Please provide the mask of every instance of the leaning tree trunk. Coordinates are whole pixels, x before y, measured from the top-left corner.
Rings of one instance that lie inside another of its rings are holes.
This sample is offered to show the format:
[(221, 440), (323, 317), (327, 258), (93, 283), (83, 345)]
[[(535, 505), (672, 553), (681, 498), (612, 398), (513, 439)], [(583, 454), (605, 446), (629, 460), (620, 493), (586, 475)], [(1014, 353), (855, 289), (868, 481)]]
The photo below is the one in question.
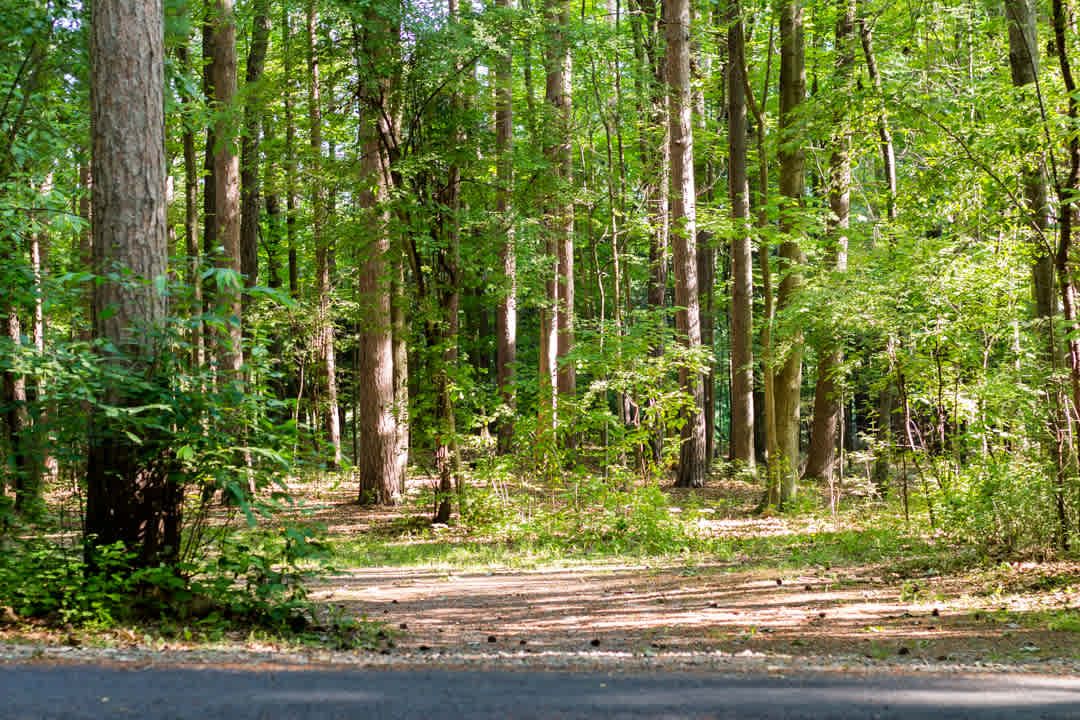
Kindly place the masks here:
[[(690, 15), (689, 0), (665, 0), (667, 51), (667, 73), (670, 115), (671, 209), (675, 283), (676, 327), (681, 340), (692, 354), (701, 349), (701, 331), (699, 307), (696, 235), (696, 221), (690, 69)], [(696, 367), (684, 365), (679, 372), (680, 385), (688, 397), (688, 405), (685, 409), (676, 487), (699, 488), (704, 486), (707, 474), (705, 460), (706, 448), (703, 387), (701, 373)]]
[[(111, 384), (100, 401), (112, 407), (134, 407), (158, 400), (145, 396), (146, 380), (162, 382), (155, 372), (161, 339), (155, 336), (164, 321), (168, 305), (158, 283), (167, 272), (164, 117), (164, 10), (162, 0), (133, 3), (120, 0), (96, 0), (91, 6), (91, 112), (94, 269), (102, 281), (94, 286), (94, 335), (108, 343), (104, 362), (138, 382)], [(131, 438), (122, 418), (94, 410), (90, 419), (85, 528), (87, 558), (93, 567), (97, 557), (96, 548), (119, 542), (135, 555), (134, 564), (152, 568), (176, 558), (180, 548), (182, 485), (173, 478), (172, 449), (151, 429), (137, 442)], [(116, 282), (116, 271), (121, 268), (140, 282)]]

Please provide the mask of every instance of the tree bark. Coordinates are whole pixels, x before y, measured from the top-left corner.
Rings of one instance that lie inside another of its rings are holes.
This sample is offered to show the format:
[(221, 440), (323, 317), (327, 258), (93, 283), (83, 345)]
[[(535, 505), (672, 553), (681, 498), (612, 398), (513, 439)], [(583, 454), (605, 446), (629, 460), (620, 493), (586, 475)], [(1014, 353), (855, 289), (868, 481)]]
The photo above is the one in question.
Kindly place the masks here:
[[(843, 351), (838, 335), (828, 331), (830, 338), (820, 349), (811, 438), (804, 478), (831, 479), (835, 468), (841, 413), (841, 400)], [(847, 231), (849, 226), (851, 171), (850, 149), (851, 141), (850, 119), (843, 108), (833, 118), (832, 152), (830, 156), (828, 197), (830, 213), (827, 223), (826, 263), (834, 274), (838, 275), (846, 271), (848, 246)], [(838, 0), (835, 39), (836, 54), (835, 69), (836, 90), (845, 98), (850, 92), (855, 59), (853, 40), (856, 7), (854, 0)]]
[[(391, 125), (392, 110), (383, 105), (391, 91), (391, 79), (382, 77), (379, 81), (379, 98), (367, 108), (368, 116), (361, 125), (361, 189), (358, 193), (358, 205), (369, 219), (359, 247), (357, 293), (359, 304), (357, 381), (362, 385), (356, 415), (359, 444), (354, 466), (358, 484), (358, 501), (363, 504), (395, 504), (401, 500), (404, 474), (401, 434), (408, 430), (398, 426), (403, 409), (397, 405), (403, 362), (394, 363), (397, 341), (404, 341), (404, 322), (394, 314), (405, 310), (400, 304), (395, 308), (392, 302), (394, 278), (400, 280), (400, 275), (388, 273), (392, 264), (390, 219), (385, 208), (390, 178), (390, 158), (387, 151), (396, 132)], [(377, 55), (386, 51), (382, 45), (390, 34), (370, 27), (362, 31), (354, 27), (354, 33), (364, 32), (364, 36), (354, 38), (358, 53), (365, 52), (372, 56), (372, 64), (378, 66)]]
[[(246, 92), (244, 112), (244, 129), (241, 148), (241, 227), (240, 231), (241, 265), (245, 287), (250, 288), (258, 285), (258, 252), (260, 201), (259, 165), (260, 131), (263, 99), (260, 86), (264, 70), (270, 35), (269, 0), (256, 0), (252, 9), (253, 15), (250, 47), (246, 63), (245, 84)], [(245, 310), (251, 299), (245, 295), (244, 300)]]
[[(114, 349), (104, 359), (145, 382), (154, 379), (159, 340), (155, 335), (166, 315), (166, 299), (157, 286), (167, 271), (164, 117), (164, 13), (162, 0), (134, 3), (117, 0), (96, 0), (91, 7), (91, 131), (92, 145), (94, 266), (102, 280), (94, 287), (94, 336), (108, 341)], [(182, 486), (171, 477), (172, 449), (149, 435), (139, 445), (127, 436), (119, 421), (95, 410), (90, 417), (86, 512), (87, 559), (93, 565), (97, 556), (93, 549), (119, 541), (136, 554), (135, 565), (150, 567), (176, 559), (180, 544)], [(107, 390), (102, 402), (122, 407), (145, 404), (140, 392), (117, 383)], [(111, 273), (122, 267), (140, 282), (118, 282)]]
[[(235, 0), (215, 0), (213, 15), (213, 57), (212, 72), (215, 106), (217, 116), (214, 129), (215, 241), (221, 249), (215, 256), (217, 267), (241, 273), (239, 158), (235, 151), (235, 123), (229, 118), (237, 97), (237, 66), (235, 12)], [(227, 329), (219, 340), (217, 356), (220, 371), (233, 378), (239, 378), (243, 363), (242, 344), (242, 295), (236, 287), (226, 283), (216, 288), (217, 311), (227, 323)]]
[[(696, 236), (696, 205), (693, 156), (692, 99), (690, 76), (690, 15), (689, 0), (665, 0), (667, 52), (667, 74), (670, 115), (671, 208), (675, 282), (676, 326), (681, 341), (691, 353), (700, 351), (701, 343)], [(689, 406), (684, 410), (679, 463), (676, 487), (703, 488), (707, 475), (705, 460), (706, 444), (702, 376), (697, 369), (684, 365), (679, 372), (680, 385), (689, 399)]]
[[(777, 313), (791, 306), (802, 284), (799, 266), (805, 263), (805, 257), (798, 243), (799, 221), (802, 211), (805, 180), (802, 140), (796, 113), (805, 96), (806, 86), (804, 52), (802, 0), (785, 0), (781, 7), (780, 27), (781, 49), (780, 85), (780, 165), (779, 190), (782, 198), (780, 229), (784, 236), (779, 250), (781, 279), (777, 295)], [(777, 456), (771, 463), (770, 474), (779, 479), (778, 487), (771, 483), (770, 504), (782, 505), (795, 498), (799, 468), (800, 393), (802, 376), (803, 333), (795, 327), (784, 341), (776, 344), (790, 347), (775, 377), (774, 397), (776, 420)]]
[(731, 401), (731, 454), (737, 464), (752, 471), (755, 465), (754, 441), (753, 314), (753, 262), (750, 231), (749, 184), (747, 168), (747, 105), (745, 67), (745, 44), (741, 3), (736, 0), (728, 0), (728, 53), (729, 57), (728, 110), (729, 182), (733, 227), (730, 247), (732, 280), (731, 339), (732, 386)]

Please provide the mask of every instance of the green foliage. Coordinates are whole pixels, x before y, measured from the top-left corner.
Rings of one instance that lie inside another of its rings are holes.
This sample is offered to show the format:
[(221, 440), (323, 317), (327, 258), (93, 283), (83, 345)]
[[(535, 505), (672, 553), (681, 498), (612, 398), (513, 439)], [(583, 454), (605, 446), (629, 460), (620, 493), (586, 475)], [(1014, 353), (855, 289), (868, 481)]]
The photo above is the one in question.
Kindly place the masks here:
[(314, 616), (303, 583), (327, 557), (325, 547), (311, 528), (285, 527), (276, 535), (254, 532), (246, 542), (228, 536), (201, 561), (132, 569), (133, 554), (119, 544), (96, 547), (94, 566), (87, 566), (81, 549), (65, 547), (36, 537), (9, 539), (0, 558), (0, 606), (10, 606), (21, 617), (42, 618), (52, 623), (99, 627), (134, 621), (184, 619), (223, 624), (254, 625), (285, 632), (303, 630)]

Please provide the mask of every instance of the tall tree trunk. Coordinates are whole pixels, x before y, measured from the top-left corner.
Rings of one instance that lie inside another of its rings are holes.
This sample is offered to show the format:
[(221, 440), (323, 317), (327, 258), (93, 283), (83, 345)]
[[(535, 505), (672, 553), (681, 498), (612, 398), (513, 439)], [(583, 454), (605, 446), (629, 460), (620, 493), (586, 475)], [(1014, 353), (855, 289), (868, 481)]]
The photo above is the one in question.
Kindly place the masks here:
[[(246, 92), (244, 112), (244, 129), (241, 148), (241, 228), (240, 232), (241, 264), (245, 287), (255, 287), (258, 283), (258, 248), (260, 205), (259, 164), (260, 131), (263, 99), (260, 86), (265, 64), (270, 35), (269, 0), (256, 0), (252, 9), (253, 14), (251, 40), (246, 64), (245, 83)], [(245, 309), (250, 301), (250, 297), (244, 296)]]
[[(690, 76), (690, 15), (689, 0), (665, 0), (667, 52), (667, 74), (670, 114), (671, 208), (675, 282), (676, 328), (683, 343), (693, 353), (701, 349), (701, 334), (697, 261), (696, 205), (693, 156), (692, 99)], [(684, 365), (680, 370), (680, 385), (691, 403), (684, 411), (679, 464), (676, 487), (703, 488), (707, 475), (705, 461), (706, 443), (702, 377), (698, 370)]]
[[(212, 122), (207, 125), (203, 169), (203, 257), (214, 262), (219, 255), (216, 211), (217, 185), (217, 169), (214, 157), (217, 140), (216, 133), (217, 123)], [(207, 106), (212, 108), (214, 104), (215, 13), (214, 0), (205, 0), (204, 17), (202, 28), (202, 89)], [(205, 315), (213, 314), (216, 294), (216, 287), (212, 279), (206, 278), (203, 282), (202, 297), (203, 303), (202, 310)], [(202, 330), (205, 360), (214, 357), (212, 326), (204, 324)]]
[[(496, 384), (506, 412), (498, 418), (497, 443), (498, 451), (502, 454), (509, 453), (513, 445), (514, 429), (513, 417), (516, 409), (516, 392), (514, 384), (514, 365), (516, 361), (517, 306), (515, 225), (510, 206), (513, 189), (513, 92), (512, 59), (513, 35), (508, 21), (502, 38), (506, 48), (496, 61), (496, 105), (495, 109), (497, 172), (496, 209), (496, 231), (502, 286), (496, 310)], [(506, 13), (509, 9), (509, 0), (496, 0), (496, 7)]]
[[(235, 11), (235, 0), (215, 0), (213, 15), (214, 28), (212, 77), (217, 118), (214, 129), (215, 221), (215, 240), (222, 249), (216, 256), (218, 267), (240, 274), (240, 207), (239, 158), (235, 151), (235, 124), (230, 118), (237, 97), (237, 68)], [(227, 329), (219, 341), (218, 354), (219, 370), (234, 378), (238, 378), (243, 364), (242, 345), (242, 294), (229, 284), (217, 287), (217, 311), (227, 322)]]
[(342, 458), (336, 365), (335, 332), (330, 312), (331, 292), (330, 260), (332, 242), (324, 232), (326, 216), (326, 195), (321, 176), (322, 154), (322, 117), (320, 91), (320, 73), (316, 26), (317, 16), (315, 0), (309, 0), (307, 16), (309, 75), (309, 109), (311, 156), (312, 220), (312, 241), (315, 248), (317, 299), (317, 308), (314, 332), (323, 389), (321, 413), (323, 417), (331, 452), (327, 465), (333, 469), (340, 467)]
[(296, 148), (296, 125), (294, 111), (292, 70), (293, 66), (291, 44), (292, 34), (287, 5), (282, 10), (282, 49), (284, 73), (284, 107), (286, 131), (285, 136), (285, 154), (286, 228), (288, 255), (288, 271), (289, 293), (291, 298), (298, 299), (300, 294), (299, 281), (297, 230), (297, 206), (298, 202)]
[[(358, 346), (357, 381), (362, 385), (356, 415), (359, 444), (355, 465), (359, 502), (393, 504), (401, 500), (404, 475), (402, 441), (407, 428), (398, 427), (405, 408), (398, 405), (405, 362), (397, 354), (404, 335), (403, 306), (395, 303), (394, 281), (402, 282), (399, 272), (389, 273), (394, 259), (391, 249), (391, 223), (385, 207), (391, 175), (388, 149), (394, 145), (396, 131), (391, 122), (393, 110), (385, 104), (392, 91), (390, 78), (381, 78), (377, 98), (370, 100), (365, 120), (360, 127), (362, 189), (358, 194), (358, 205), (369, 217), (359, 250), (357, 282), (358, 310)], [(353, 28), (357, 54), (367, 53), (373, 66), (380, 66), (380, 55), (388, 50), (381, 44), (393, 41), (394, 34), (374, 28)]]
[[(641, 72), (647, 78), (643, 86), (648, 96), (641, 101), (649, 108), (648, 121), (644, 123), (639, 135), (639, 152), (647, 180), (643, 190), (649, 225), (649, 277), (647, 291), (648, 305), (659, 317), (666, 304), (670, 255), (670, 187), (668, 181), (670, 174), (669, 112), (666, 73), (666, 58), (662, 47), (663, 5), (659, 0), (639, 0), (642, 15), (645, 21), (641, 39), (643, 60), (647, 63)], [(658, 464), (662, 458), (665, 430), (663, 422), (654, 408), (650, 408), (656, 422), (651, 444), (653, 462)], [(663, 355), (664, 349), (662, 340), (650, 349), (655, 356)]]
[[(437, 426), (435, 448), (436, 467), (440, 481), (440, 497), (434, 518), (435, 522), (448, 523), (451, 513), (451, 493), (456, 486), (460, 497), (463, 490), (456, 432), (455, 409), (452, 396), (450, 369), (457, 365), (458, 357), (460, 298), (460, 247), (461, 169), (454, 161), (449, 168), (446, 189), (440, 206), (446, 209), (439, 224), (443, 232), (444, 245), (438, 251), (442, 275), (441, 282), (432, 284), (443, 316), (435, 323), (429, 323), (427, 338), (441, 349), (435, 363)], [(456, 86), (451, 94), (451, 106), (455, 114), (459, 115), (465, 107), (459, 90)], [(459, 0), (448, 0), (448, 12), (450, 23), (459, 23)], [(455, 144), (460, 147), (465, 143), (460, 126), (454, 129)]]
[[(1078, 447), (1073, 449), (1074, 457), (1080, 457), (1080, 434), (1076, 430), (1080, 408), (1080, 320), (1078, 316), (1076, 290), (1072, 277), (1073, 263), (1071, 256), (1073, 243), (1072, 231), (1077, 220), (1077, 195), (1080, 191), (1080, 137), (1070, 132), (1067, 145), (1069, 173), (1063, 184), (1060, 178), (1055, 177), (1056, 193), (1059, 205), (1058, 214), (1059, 234), (1055, 257), (1055, 268), (1064, 317), (1066, 350), (1071, 382), (1071, 407), (1068, 417), (1073, 438)], [(1053, 24), (1056, 52), (1067, 96), (1067, 112), (1070, 124), (1075, 125), (1080, 119), (1080, 105), (1077, 98), (1078, 91), (1070, 64), (1066, 32), (1068, 21), (1064, 0), (1053, 0)], [(1064, 549), (1068, 549), (1069, 533), (1067, 516), (1062, 507), (1065, 490), (1063, 471), (1059, 471), (1057, 492), (1058, 498), (1058, 543)]]
[[(811, 438), (804, 478), (829, 478), (833, 476), (840, 425), (843, 351), (837, 334), (829, 332), (831, 339), (820, 348)], [(831, 212), (827, 222), (827, 245), (826, 262), (837, 276), (846, 270), (848, 245), (847, 230), (849, 225), (851, 170), (850, 150), (851, 140), (850, 121), (846, 110), (840, 110), (833, 119), (832, 151), (830, 156), (828, 198)], [(844, 97), (850, 93), (855, 59), (853, 40), (856, 7), (854, 0), (838, 0), (835, 35), (836, 51), (835, 78), (838, 92)]]
[(569, 196), (572, 173), (571, 72), (570, 38), (566, 35), (569, 25), (569, 6), (567, 0), (546, 0), (544, 11), (548, 26), (544, 58), (546, 74), (546, 99), (552, 118), (543, 140), (545, 155), (557, 182), (544, 209), (543, 230), (548, 256), (555, 261), (546, 283), (547, 305), (541, 312), (540, 363), (540, 400), (539, 431), (542, 445), (555, 443), (559, 425), (557, 396), (573, 396), (576, 381), (573, 363), (565, 362), (573, 343), (574, 280), (573, 261), (573, 206)]
[(748, 174), (747, 169), (747, 107), (745, 49), (741, 2), (728, 0), (728, 52), (729, 56), (728, 91), (729, 184), (733, 225), (730, 248), (732, 281), (731, 338), (732, 387), (731, 400), (731, 443), (732, 457), (739, 466), (753, 470), (755, 463), (754, 443), (753, 312), (753, 261), (751, 239)]
[[(783, 200), (780, 225), (784, 238), (780, 247), (780, 269), (783, 276), (777, 295), (777, 311), (781, 312), (792, 305), (802, 283), (799, 266), (805, 263), (805, 257), (799, 245), (797, 236), (805, 186), (802, 134), (796, 113), (805, 96), (806, 87), (804, 49), (802, 0), (785, 0), (781, 7), (780, 27), (781, 49), (780, 86), (780, 165), (779, 190)], [(774, 397), (776, 420), (777, 458), (770, 460), (770, 475), (779, 479), (779, 483), (770, 483), (770, 503), (781, 505), (795, 498), (799, 466), (800, 395), (802, 374), (803, 333), (795, 327), (778, 345), (788, 345), (787, 354), (775, 377)]]
[[(92, 144), (94, 267), (104, 281), (94, 285), (94, 336), (109, 341), (112, 351), (104, 358), (134, 376), (152, 381), (159, 344), (155, 334), (166, 314), (166, 299), (156, 283), (167, 272), (164, 117), (164, 9), (161, 0), (133, 3), (116, 0), (96, 0), (91, 7), (91, 132)], [(97, 548), (119, 541), (136, 554), (135, 564), (149, 568), (172, 561), (179, 553), (182, 488), (172, 477), (170, 457), (173, 450), (147, 434), (136, 444), (115, 419), (95, 410), (90, 420), (85, 529), (88, 560), (94, 565)], [(146, 404), (142, 390), (116, 385), (108, 389), (101, 401), (117, 408)], [(119, 266), (145, 282), (119, 283), (109, 279)]]

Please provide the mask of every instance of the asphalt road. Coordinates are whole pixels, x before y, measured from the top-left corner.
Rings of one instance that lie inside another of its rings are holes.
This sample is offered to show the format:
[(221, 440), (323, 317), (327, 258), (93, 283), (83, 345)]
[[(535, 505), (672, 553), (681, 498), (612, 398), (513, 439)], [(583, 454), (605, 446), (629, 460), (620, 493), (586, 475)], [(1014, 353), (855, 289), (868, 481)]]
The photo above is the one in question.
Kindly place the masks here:
[(794, 719), (799, 718), (877, 719), (896, 718), (971, 719), (1080, 718), (1080, 678), (987, 675), (978, 677), (797, 675), (784, 677), (707, 674), (620, 674), (416, 671), (295, 671), (251, 672), (185, 669), (119, 669), (88, 666), (0, 666), (0, 719), (113, 718), (220, 720), (339, 718), (382, 720), (452, 718), (740, 718)]

